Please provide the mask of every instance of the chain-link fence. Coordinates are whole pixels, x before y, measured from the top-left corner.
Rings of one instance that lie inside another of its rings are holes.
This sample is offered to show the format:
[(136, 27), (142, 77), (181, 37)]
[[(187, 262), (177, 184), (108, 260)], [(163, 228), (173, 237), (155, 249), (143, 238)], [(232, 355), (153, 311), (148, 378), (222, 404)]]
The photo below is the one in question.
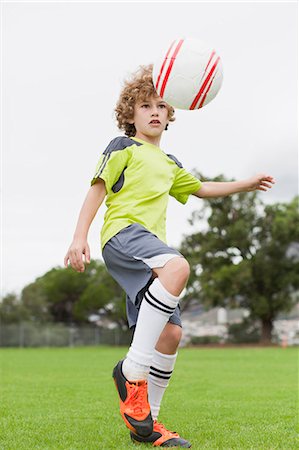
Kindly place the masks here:
[(119, 328), (109, 329), (91, 325), (79, 326), (68, 326), (64, 324), (46, 324), (21, 323), (17, 324), (0, 324), (0, 347), (40, 347), (44, 346), (49, 347), (62, 347), (67, 346), (71, 347), (89, 345), (124, 345), (128, 346), (131, 342), (132, 334), (131, 330), (123, 330)]

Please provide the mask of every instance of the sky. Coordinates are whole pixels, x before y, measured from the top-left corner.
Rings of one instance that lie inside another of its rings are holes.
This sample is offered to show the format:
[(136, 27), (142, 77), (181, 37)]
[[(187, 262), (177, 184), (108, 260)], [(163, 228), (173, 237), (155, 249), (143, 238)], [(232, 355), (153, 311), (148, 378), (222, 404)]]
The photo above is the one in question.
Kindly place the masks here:
[[(19, 294), (22, 288), (52, 268), (63, 265), (63, 259), (71, 243), (80, 209), (88, 190), (99, 157), (113, 138), (124, 134), (115, 126), (114, 109), (124, 79), (141, 64), (150, 64), (175, 38), (190, 37), (204, 40), (216, 49), (222, 60), (224, 75), (222, 88), (216, 98), (199, 111), (176, 111), (176, 120), (163, 135), (160, 146), (163, 151), (174, 154), (188, 170), (197, 169), (208, 177), (224, 174), (228, 178), (243, 179), (263, 171), (275, 177), (276, 183), (270, 192), (259, 194), (266, 203), (289, 201), (298, 193), (297, 156), (297, 55), (298, 51), (297, 30), (298, 15), (296, 2), (208, 2), (184, 2), (43, 2), (5, 2), (1, 4), (1, 93), (2, 223), (2, 249), (1, 295), (13, 292)], [(186, 205), (181, 205), (170, 197), (167, 220), (168, 245), (178, 246), (183, 236), (192, 230), (187, 221), (193, 210), (201, 207), (203, 200), (191, 196)], [(92, 258), (101, 258), (99, 235), (105, 210), (103, 205), (90, 227), (89, 238)]]

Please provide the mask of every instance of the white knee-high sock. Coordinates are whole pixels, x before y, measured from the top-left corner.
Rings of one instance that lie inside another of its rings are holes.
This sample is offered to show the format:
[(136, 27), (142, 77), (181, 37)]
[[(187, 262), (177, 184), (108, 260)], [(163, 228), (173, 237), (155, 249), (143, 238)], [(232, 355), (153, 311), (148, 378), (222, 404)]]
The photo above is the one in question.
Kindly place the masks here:
[(171, 355), (163, 354), (155, 350), (154, 357), (151, 365), (149, 374), (148, 379), (148, 395), (149, 401), (151, 408), (151, 413), (154, 420), (157, 419), (159, 412), (162, 399), (169, 382), (171, 376), (173, 371), (177, 356), (177, 354)]
[(138, 318), (132, 343), (123, 364), (122, 368), (124, 375), (128, 380), (133, 381), (148, 378), (149, 369), (151, 365), (155, 349), (156, 344), (169, 318), (174, 312), (180, 298), (171, 294), (166, 290), (157, 277), (145, 293), (139, 311)]

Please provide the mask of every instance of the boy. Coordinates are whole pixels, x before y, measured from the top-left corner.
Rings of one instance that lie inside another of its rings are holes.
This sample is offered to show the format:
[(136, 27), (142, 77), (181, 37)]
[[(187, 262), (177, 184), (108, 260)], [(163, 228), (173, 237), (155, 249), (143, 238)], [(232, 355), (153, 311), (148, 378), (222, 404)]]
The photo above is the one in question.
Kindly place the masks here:
[(125, 135), (112, 140), (100, 158), (88, 193), (81, 210), (73, 241), (64, 260), (66, 268), (68, 263), (79, 272), (84, 272), (83, 254), (87, 264), (91, 260), (87, 237), (89, 227), (100, 205), (106, 196), (107, 210), (101, 234), (103, 257), (109, 272), (127, 293), (127, 313), (129, 326), (135, 328), (131, 346), (125, 358), (117, 363), (113, 371), (113, 377), (120, 399), (120, 409), (122, 417), (134, 442), (143, 443), (151, 442), (153, 446), (190, 448), (191, 444), (177, 433), (168, 430), (157, 420), (162, 398), (174, 368), (182, 332), (180, 316), (179, 297), (188, 280), (190, 267), (182, 254), (166, 245), (165, 225), (168, 196), (171, 195), (184, 204), (191, 194), (200, 197), (211, 197), (224, 196), (243, 191), (260, 190), (266, 191), (275, 182), (271, 176), (257, 175), (247, 180), (231, 182), (202, 182), (186, 171), (174, 156), (165, 154), (159, 147), (162, 133), (174, 119), (174, 109), (156, 94), (152, 81), (152, 66), (142, 66), (133, 76), (132, 80), (126, 82), (115, 110), (119, 128), (125, 131)]

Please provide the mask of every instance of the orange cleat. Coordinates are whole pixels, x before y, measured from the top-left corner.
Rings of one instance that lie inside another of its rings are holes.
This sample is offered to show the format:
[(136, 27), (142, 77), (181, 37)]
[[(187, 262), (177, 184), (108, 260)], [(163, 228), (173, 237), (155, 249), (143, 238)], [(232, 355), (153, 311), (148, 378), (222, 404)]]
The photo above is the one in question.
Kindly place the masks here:
[(172, 447), (191, 448), (191, 443), (184, 439), (180, 437), (178, 433), (166, 429), (163, 424), (159, 423), (155, 419), (153, 428), (153, 432), (149, 437), (144, 437), (137, 435), (130, 431), (131, 440), (135, 443), (139, 444), (144, 443), (152, 443), (153, 446), (159, 447)]
[(134, 433), (142, 437), (146, 437), (151, 435), (153, 431), (153, 423), (148, 397), (147, 382), (146, 380), (142, 380), (131, 382), (127, 380), (123, 374), (122, 369), (123, 360), (120, 360), (113, 370), (113, 377), (120, 399), (120, 413), (127, 427)]

